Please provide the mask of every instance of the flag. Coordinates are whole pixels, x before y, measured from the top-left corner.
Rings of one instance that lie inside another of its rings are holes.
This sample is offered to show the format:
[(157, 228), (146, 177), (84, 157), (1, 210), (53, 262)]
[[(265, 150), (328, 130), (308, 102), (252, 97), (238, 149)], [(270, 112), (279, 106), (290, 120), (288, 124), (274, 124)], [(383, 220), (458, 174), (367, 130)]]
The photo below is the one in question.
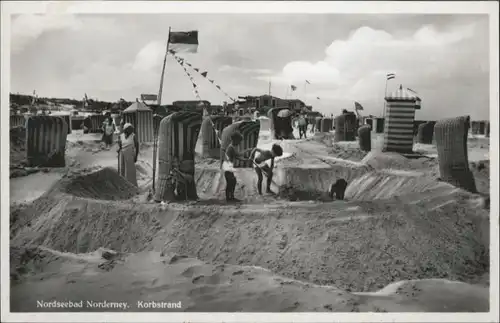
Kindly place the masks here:
[(318, 100), (320, 100), (320, 97), (317, 97)]
[(31, 104), (34, 105), (36, 101), (36, 92), (34, 89), (33, 93), (32, 100)]
[(141, 101), (157, 101), (157, 95), (155, 94), (141, 94)]
[(202, 72), (201, 74), (203, 77), (207, 77), (208, 72), (204, 71), (206, 72)]
[(304, 81), (308, 84), (312, 84), (307, 80)]
[(388, 74), (387, 75), (387, 80), (394, 79), (395, 78), (395, 74), (394, 73), (390, 73)]
[(418, 93), (410, 88), (407, 88), (407, 90), (408, 90), (416, 94)]
[(197, 72), (199, 72), (199, 68), (192, 68)]
[(291, 85), (291, 90), (294, 91), (298, 88), (297, 87), (293, 85)]
[(355, 105), (355, 110), (357, 111), (364, 110), (364, 109), (361, 104), (355, 101), (354, 103)]
[(169, 32), (169, 48), (175, 52), (197, 53), (198, 45), (199, 45), (198, 40), (198, 31), (189, 31), (185, 32)]
[(210, 83), (211, 82), (213, 85), (214, 81), (215, 80), (210, 79), (208, 79)]

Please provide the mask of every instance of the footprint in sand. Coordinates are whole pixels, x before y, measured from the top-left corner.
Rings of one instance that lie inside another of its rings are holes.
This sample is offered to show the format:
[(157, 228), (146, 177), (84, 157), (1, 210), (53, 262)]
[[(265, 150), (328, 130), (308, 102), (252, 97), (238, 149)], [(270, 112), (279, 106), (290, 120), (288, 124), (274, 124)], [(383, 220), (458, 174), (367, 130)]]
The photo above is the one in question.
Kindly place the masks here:
[(215, 275), (209, 276), (200, 275), (192, 279), (192, 283), (196, 285), (202, 284), (211, 285), (218, 285), (222, 283), (223, 283), (220, 276), (219, 275)]

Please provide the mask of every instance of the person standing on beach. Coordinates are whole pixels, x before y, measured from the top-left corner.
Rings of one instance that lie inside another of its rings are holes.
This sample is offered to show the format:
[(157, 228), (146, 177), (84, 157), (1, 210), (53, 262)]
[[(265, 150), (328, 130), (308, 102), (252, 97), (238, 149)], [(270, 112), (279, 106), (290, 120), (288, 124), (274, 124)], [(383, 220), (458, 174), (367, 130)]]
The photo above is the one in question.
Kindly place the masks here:
[(117, 131), (110, 113), (106, 113), (106, 119), (103, 123), (102, 127), (103, 133), (103, 141), (105, 144), (107, 149), (111, 148), (111, 147), (113, 143), (113, 137), (115, 131)]
[(238, 153), (236, 149), (243, 139), (243, 136), (238, 132), (234, 132), (230, 138), (231, 142), (226, 148), (221, 167), (223, 171), (226, 182), (226, 201), (240, 201), (234, 197), (236, 185), (237, 185), (237, 180), (234, 174), (234, 163), (238, 160), (246, 160), (242, 157), (245, 152), (253, 150), (253, 148), (245, 150), (245, 151)]
[(119, 148), (118, 152), (119, 154), (119, 169), (120, 175), (127, 179), (131, 183), (136, 186), (138, 186), (137, 182), (136, 169), (135, 164), (137, 161), (139, 150), (139, 144), (136, 136), (134, 132), (134, 128), (131, 123), (126, 123), (123, 127), (123, 132), (120, 134), (118, 142)]
[(306, 137), (307, 139), (307, 120), (304, 114), (300, 114), (298, 120), (299, 136), (301, 140), (303, 135), (305, 139)]

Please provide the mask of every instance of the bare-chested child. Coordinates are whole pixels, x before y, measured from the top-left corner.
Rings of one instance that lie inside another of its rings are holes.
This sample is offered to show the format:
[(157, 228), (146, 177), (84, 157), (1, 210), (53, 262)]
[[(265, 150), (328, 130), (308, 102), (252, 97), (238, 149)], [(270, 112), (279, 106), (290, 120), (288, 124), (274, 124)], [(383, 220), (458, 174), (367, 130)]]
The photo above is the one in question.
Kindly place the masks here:
[(234, 165), (237, 160), (243, 161), (248, 160), (242, 156), (253, 149), (248, 149), (239, 153), (236, 148), (240, 144), (243, 139), (242, 135), (238, 132), (234, 132), (230, 138), (231, 142), (226, 148), (221, 167), (224, 172), (226, 183), (226, 201), (239, 201), (235, 198), (234, 194), (237, 183), (236, 178), (234, 174)]
[(271, 186), (273, 174), (274, 164), (275, 158), (283, 155), (283, 151), (281, 146), (277, 144), (273, 144), (271, 150), (264, 150), (257, 148), (254, 149), (251, 154), (251, 158), (253, 158), (254, 168), (256, 172), (258, 177), (258, 181), (257, 185), (259, 194), (262, 195), (263, 172), (265, 172), (267, 179), (266, 193), (273, 193), (271, 190)]

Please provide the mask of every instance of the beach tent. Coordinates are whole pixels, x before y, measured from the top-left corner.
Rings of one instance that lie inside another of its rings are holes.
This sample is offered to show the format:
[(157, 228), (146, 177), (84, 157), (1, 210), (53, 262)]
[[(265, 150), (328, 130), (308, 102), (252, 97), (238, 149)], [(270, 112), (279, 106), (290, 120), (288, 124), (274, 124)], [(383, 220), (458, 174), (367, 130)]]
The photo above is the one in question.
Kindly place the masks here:
[(129, 107), (124, 110), (122, 115), (123, 119), (123, 123), (129, 123), (133, 125), (139, 142), (153, 142), (153, 133), (154, 129), (153, 122), (153, 111), (143, 103), (136, 100), (136, 102), (132, 103)]
[(420, 109), (420, 99), (415, 93), (405, 89), (404, 89), (401, 84), (398, 90), (386, 96), (385, 99), (387, 103), (386, 108), (386, 117), (384, 131), (384, 138), (383, 151), (390, 152), (409, 153), (413, 152), (415, 110)]

